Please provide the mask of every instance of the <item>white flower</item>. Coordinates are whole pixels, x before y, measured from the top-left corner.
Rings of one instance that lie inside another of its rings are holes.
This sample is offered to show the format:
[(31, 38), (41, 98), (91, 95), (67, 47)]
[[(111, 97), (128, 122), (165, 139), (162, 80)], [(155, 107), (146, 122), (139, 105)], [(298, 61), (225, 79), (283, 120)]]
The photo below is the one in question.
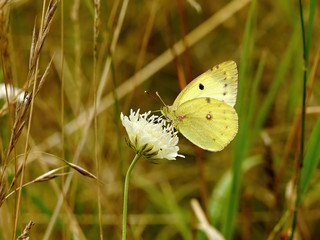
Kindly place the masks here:
[[(24, 92), (20, 89), (12, 87), (12, 85), (7, 84), (7, 89), (9, 100), (12, 100), (16, 95), (17, 97), (17, 101), (22, 102), (24, 98)], [(0, 86), (0, 99), (6, 99), (6, 93), (5, 84), (1, 83)]]
[(174, 160), (178, 157), (185, 157), (182, 155), (178, 154), (179, 148), (177, 144), (179, 140), (177, 134), (173, 131), (173, 127), (165, 120), (160, 117), (153, 115), (150, 117), (148, 117), (152, 111), (142, 114), (139, 113), (140, 109), (139, 108), (135, 113), (131, 108), (129, 117), (125, 116), (121, 113), (121, 118), (123, 126), (125, 127), (129, 137), (129, 146), (138, 154), (146, 158), (153, 159), (163, 159)]

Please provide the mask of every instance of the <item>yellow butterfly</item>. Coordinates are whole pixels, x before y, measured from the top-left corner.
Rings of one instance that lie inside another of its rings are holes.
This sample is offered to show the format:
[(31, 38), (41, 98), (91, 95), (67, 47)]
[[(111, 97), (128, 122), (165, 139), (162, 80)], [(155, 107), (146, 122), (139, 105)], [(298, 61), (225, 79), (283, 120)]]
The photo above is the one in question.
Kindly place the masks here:
[(236, 102), (237, 90), (237, 81), (238, 77), (237, 66), (234, 61), (227, 61), (215, 66), (192, 81), (183, 89), (174, 102), (172, 106), (167, 106), (163, 107), (162, 112), (167, 118), (171, 120), (174, 127), (193, 143), (201, 148), (211, 151), (219, 151), (229, 144), (236, 134), (238, 130), (238, 117), (234, 107)]

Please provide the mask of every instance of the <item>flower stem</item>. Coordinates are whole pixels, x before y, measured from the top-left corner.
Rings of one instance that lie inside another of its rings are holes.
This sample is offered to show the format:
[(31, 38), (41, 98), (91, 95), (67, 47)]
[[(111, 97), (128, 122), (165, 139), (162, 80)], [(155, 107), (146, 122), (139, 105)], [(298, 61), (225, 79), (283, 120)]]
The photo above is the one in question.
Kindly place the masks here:
[(123, 213), (122, 230), (122, 240), (126, 240), (126, 235), (127, 217), (127, 211), (128, 193), (129, 181), (131, 173), (135, 164), (140, 157), (141, 155), (137, 153), (130, 165), (126, 174), (124, 186), (124, 192), (123, 209)]

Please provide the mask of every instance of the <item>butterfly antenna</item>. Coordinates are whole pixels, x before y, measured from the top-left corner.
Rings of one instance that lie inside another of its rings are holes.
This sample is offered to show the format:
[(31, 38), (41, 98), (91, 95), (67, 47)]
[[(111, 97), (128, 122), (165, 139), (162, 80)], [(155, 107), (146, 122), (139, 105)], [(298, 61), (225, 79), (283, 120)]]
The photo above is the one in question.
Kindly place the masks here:
[(156, 94), (164, 106), (167, 107), (167, 106), (162, 99), (157, 91), (156, 90)]
[(147, 91), (144, 92), (153, 98), (153, 99), (162, 104), (165, 106), (167, 106), (162, 99), (158, 93), (157, 91), (156, 94), (158, 98), (157, 98)]
[(155, 100), (160, 103), (161, 103), (157, 98), (147, 91), (143, 91)]

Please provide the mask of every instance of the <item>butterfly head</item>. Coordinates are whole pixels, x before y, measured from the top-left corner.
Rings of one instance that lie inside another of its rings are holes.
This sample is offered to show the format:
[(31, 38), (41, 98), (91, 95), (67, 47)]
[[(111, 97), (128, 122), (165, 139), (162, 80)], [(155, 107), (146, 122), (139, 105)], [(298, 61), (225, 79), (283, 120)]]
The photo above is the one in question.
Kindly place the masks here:
[(167, 117), (169, 112), (170, 111), (168, 106), (165, 106), (161, 108), (161, 112), (163, 116)]
[(173, 121), (175, 117), (173, 108), (171, 107), (173, 106), (164, 106), (163, 108), (162, 106), (161, 112), (169, 121)]

